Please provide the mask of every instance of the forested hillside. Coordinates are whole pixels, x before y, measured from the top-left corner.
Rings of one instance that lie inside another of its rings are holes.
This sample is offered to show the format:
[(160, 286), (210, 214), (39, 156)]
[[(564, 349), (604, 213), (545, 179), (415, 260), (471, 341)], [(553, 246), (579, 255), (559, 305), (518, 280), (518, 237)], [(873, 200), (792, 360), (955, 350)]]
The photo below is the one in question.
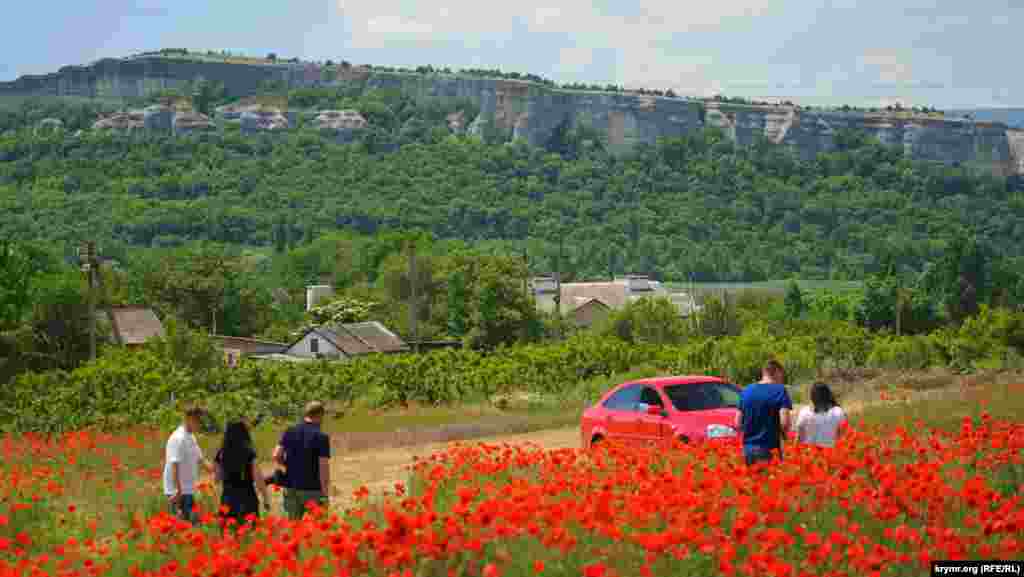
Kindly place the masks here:
[[(0, 138), (0, 236), (73, 245), (86, 237), (99, 239), (106, 254), (119, 255), (129, 246), (168, 246), (199, 239), (285, 250), (338, 227), (368, 234), (385, 229), (421, 229), (440, 237), (487, 243), (486, 251), (529, 254), (533, 272), (550, 271), (563, 241), (562, 269), (577, 278), (645, 271), (665, 280), (757, 280), (798, 275), (804, 278), (861, 278), (884, 261), (919, 270), (942, 251), (947, 241), (962, 232), (974, 232), (1002, 258), (1019, 259), (1024, 237), (1024, 194), (1000, 178), (969, 176), (965, 169), (927, 165), (907, 160), (898, 152), (847, 134), (842, 149), (807, 162), (772, 144), (739, 149), (713, 130), (639, 149), (628, 160), (605, 154), (586, 134), (564, 131), (543, 150), (518, 144), (493, 144), (448, 132), (444, 109), (381, 100), (372, 121), (375, 128), (354, 144), (341, 145), (311, 130), (251, 138), (230, 132), (184, 138), (127, 136), (99, 133), (36, 135), (26, 127)], [(374, 108), (364, 100), (360, 106), (372, 114)]]

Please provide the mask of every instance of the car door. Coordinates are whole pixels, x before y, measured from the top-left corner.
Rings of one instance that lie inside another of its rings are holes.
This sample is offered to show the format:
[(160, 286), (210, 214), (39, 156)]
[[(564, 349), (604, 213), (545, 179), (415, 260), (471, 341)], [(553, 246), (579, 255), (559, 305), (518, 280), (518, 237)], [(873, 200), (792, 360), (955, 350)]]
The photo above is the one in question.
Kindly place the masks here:
[(636, 415), (642, 389), (640, 384), (630, 384), (622, 387), (608, 398), (602, 406), (606, 411), (606, 429), (609, 439), (614, 439), (627, 443), (632, 444), (637, 442), (636, 423)]
[(657, 406), (664, 412), (666, 406), (663, 398), (656, 388), (649, 386), (644, 386), (640, 393), (640, 400), (634, 421), (637, 439), (640, 443), (651, 444), (659, 442), (662, 438), (668, 425), (665, 414), (653, 415), (647, 413), (648, 407)]

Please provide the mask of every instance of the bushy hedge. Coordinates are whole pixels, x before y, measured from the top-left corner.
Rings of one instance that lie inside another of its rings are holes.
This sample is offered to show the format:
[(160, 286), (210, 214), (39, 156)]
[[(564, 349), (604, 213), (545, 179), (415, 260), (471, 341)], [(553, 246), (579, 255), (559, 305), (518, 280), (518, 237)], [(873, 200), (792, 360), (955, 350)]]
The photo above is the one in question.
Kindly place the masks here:
[(717, 374), (742, 383), (756, 379), (761, 364), (769, 357), (780, 358), (796, 383), (814, 376), (815, 371), (831, 368), (873, 367), (907, 369), (946, 366), (961, 370), (1018, 366), (1024, 349), (1024, 313), (985, 309), (958, 327), (944, 328), (926, 336), (901, 336), (872, 332), (847, 322), (801, 321), (777, 326), (755, 323), (737, 337), (693, 338), (682, 345), (629, 344), (616, 338), (581, 335), (559, 344), (521, 346), (485, 352), (466, 350), (441, 350), (419, 355), (374, 356), (343, 363), (318, 362), (305, 364), (248, 362), (237, 368), (187, 369), (152, 351), (114, 351), (72, 372), (58, 371), (23, 375), (0, 394), (0, 427), (10, 430), (63, 431), (92, 426), (116, 428), (142, 424), (169, 424), (177, 418), (175, 407), (183, 401), (200, 401), (221, 418), (234, 414), (273, 418), (292, 416), (305, 401), (315, 398), (385, 407), (410, 402), (437, 404), (483, 399), (518, 389), (557, 396), (574, 390), (580, 382), (649, 365), (676, 374)]

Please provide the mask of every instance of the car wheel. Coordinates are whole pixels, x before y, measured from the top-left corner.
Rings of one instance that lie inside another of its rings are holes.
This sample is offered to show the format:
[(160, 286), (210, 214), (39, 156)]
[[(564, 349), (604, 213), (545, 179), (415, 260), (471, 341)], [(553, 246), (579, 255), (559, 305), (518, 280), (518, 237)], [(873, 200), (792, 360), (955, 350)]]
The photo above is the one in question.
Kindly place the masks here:
[(684, 435), (681, 435), (677, 437), (677, 441), (682, 444), (685, 445), (689, 445), (690, 441), (688, 437)]
[(591, 440), (590, 443), (590, 447), (592, 448), (597, 446), (603, 442), (604, 440), (603, 436), (599, 435), (595, 435)]

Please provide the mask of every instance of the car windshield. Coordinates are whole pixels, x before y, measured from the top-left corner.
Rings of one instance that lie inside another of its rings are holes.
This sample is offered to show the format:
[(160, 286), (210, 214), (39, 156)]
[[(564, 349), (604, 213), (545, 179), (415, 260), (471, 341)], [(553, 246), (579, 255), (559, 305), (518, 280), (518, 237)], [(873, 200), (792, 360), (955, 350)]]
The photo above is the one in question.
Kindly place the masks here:
[(739, 408), (740, 389), (732, 384), (716, 382), (705, 382), (701, 383), (669, 385), (663, 389), (677, 411), (701, 411), (728, 408)]

